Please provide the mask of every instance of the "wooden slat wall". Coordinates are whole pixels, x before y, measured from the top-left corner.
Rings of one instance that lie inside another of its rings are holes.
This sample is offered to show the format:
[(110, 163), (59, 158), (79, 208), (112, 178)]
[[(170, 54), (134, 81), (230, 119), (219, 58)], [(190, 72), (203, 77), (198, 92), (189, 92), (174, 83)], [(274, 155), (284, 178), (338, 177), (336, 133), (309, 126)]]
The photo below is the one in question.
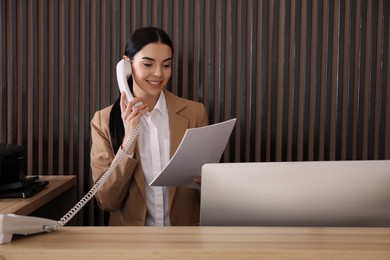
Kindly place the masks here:
[[(95, 111), (112, 103), (118, 96), (115, 73), (115, 63), (121, 58), (128, 33), (141, 26), (156, 26), (165, 29), (172, 38), (175, 46), (174, 69), (173, 76), (168, 88), (178, 95), (206, 103), (211, 124), (237, 116), (238, 122), (222, 160), (226, 162), (328, 160), (357, 160), (390, 159), (390, 42), (389, 0), (343, 0), (160, 0), (99, 0), (34, 0), (24, 1), (0, 0), (0, 142), (20, 144), (26, 147), (28, 154), (28, 174), (78, 175), (80, 198), (91, 186), (89, 163), (90, 137), (89, 122)], [(82, 213), (82, 224), (101, 224), (104, 217), (91, 202), (89, 208)]]

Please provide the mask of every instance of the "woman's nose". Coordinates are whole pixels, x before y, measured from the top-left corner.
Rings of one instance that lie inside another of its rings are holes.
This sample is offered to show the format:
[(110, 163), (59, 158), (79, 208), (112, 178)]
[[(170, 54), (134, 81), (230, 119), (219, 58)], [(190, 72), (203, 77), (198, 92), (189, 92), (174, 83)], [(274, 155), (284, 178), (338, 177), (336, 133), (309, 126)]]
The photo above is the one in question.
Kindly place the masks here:
[(156, 66), (155, 70), (154, 71), (154, 75), (159, 77), (160, 76), (162, 75), (162, 70), (161, 66)]

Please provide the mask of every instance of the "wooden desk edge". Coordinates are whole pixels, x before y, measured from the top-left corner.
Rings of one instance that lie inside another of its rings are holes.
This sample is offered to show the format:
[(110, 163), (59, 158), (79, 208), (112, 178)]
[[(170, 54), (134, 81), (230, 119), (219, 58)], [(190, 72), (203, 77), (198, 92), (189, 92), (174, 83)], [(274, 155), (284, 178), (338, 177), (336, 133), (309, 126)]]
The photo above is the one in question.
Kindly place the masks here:
[(61, 230), (46, 234), (28, 237), (19, 237), (9, 244), (0, 245), (1, 253), (8, 259), (25, 259), (28, 255), (28, 259), (134, 259), (255, 259), (343, 259), (389, 259), (390, 253), (390, 228), (323, 228), (289, 227), (122, 227), (94, 227), (65, 227)]

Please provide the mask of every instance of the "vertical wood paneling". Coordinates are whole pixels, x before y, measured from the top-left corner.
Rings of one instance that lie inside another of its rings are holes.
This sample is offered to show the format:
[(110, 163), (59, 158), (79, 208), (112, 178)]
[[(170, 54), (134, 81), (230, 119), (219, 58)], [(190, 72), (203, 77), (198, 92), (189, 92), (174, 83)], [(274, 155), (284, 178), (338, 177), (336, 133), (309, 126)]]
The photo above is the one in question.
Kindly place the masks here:
[(307, 85), (305, 80), (306, 72), (305, 70), (307, 66), (306, 63), (306, 58), (305, 60), (307, 54), (305, 50), (306, 46), (307, 32), (307, 18), (308, 14), (307, 9), (307, 1), (303, 1), (300, 10), (300, 16), (297, 22), (297, 30), (299, 34), (297, 37), (297, 43), (296, 48), (298, 48), (297, 55), (298, 60), (297, 63), (298, 68), (295, 73), (297, 74), (296, 83), (296, 92), (297, 96), (295, 99), (298, 103), (297, 108), (297, 115), (296, 122), (297, 126), (296, 139), (297, 146), (295, 151), (296, 155), (296, 160), (303, 160), (303, 158), (305, 147), (305, 142), (303, 141), (306, 136), (305, 131), (307, 129), (306, 120), (305, 116), (307, 111), (306, 107), (305, 98), (308, 91)]
[[(86, 193), (91, 185), (89, 160), (90, 140), (89, 123), (95, 111), (113, 103), (119, 94), (116, 84), (115, 65), (122, 56), (128, 34), (142, 26), (155, 26), (163, 28), (172, 38), (175, 48), (173, 74), (168, 89), (180, 96), (203, 102), (209, 111), (210, 124), (237, 117), (238, 121), (223, 157), (223, 162), (255, 161), (352, 160), (390, 159), (390, 25), (390, 2), (385, 0), (366, 1), (362, 0), (301, 0), (247, 0), (185, 0), (91, 0), (87, 1), (65, 0), (40, 0), (22, 1), (0, 0), (0, 142), (22, 144), (28, 152), (28, 174), (78, 175), (80, 196)], [(101, 224), (106, 220), (93, 202), (80, 215), (81, 224)]]
[[(256, 95), (251, 98), (254, 99), (255, 107), (254, 114), (252, 115), (255, 119), (255, 131), (254, 129), (255, 137), (254, 147), (255, 151), (255, 157), (254, 161), (262, 161), (265, 155), (263, 152), (264, 145), (261, 145), (264, 141), (263, 137), (264, 133), (264, 125), (262, 121), (264, 113), (264, 101), (263, 103), (264, 97), (263, 92), (259, 86), (264, 84), (264, 73), (262, 73), (265, 67), (263, 62), (265, 57), (263, 49), (263, 44), (266, 37), (264, 36), (263, 31), (263, 26), (264, 22), (263, 18), (264, 8), (264, 1), (258, 1), (258, 6), (257, 10), (254, 10), (254, 17), (256, 13), (257, 26), (256, 34), (256, 40), (257, 44), (253, 47), (256, 49), (257, 56), (255, 57), (256, 61), (254, 64), (255, 68), (255, 75), (259, 75), (255, 77), (255, 83)], [(230, 92), (225, 90), (228, 94)]]
[[(34, 65), (33, 53), (37, 51), (34, 47), (38, 45), (35, 37), (37, 25), (36, 20), (37, 15), (36, 14), (37, 9), (35, 3), (31, 1), (28, 5), (27, 22), (28, 20), (27, 37), (27, 42), (33, 43), (27, 46), (27, 85), (27, 111), (27, 133), (25, 137), (27, 138), (27, 145), (26, 150), (27, 154), (33, 154), (35, 153), (33, 149), (34, 139), (33, 135), (36, 129), (34, 129), (34, 108), (33, 103), (34, 97), (34, 86), (38, 85), (35, 80), (37, 75), (36, 62)], [(27, 165), (28, 170), (33, 168), (33, 160), (28, 160)]]
[[(383, 46), (382, 48), (383, 40), (381, 39), (382, 35), (379, 32), (383, 31), (383, 1), (378, 4), (377, 14), (378, 13), (377, 17), (373, 16), (374, 22), (373, 20), (374, 29), (377, 31), (373, 34), (375, 38), (376, 44), (377, 45), (373, 45), (375, 51), (377, 52), (373, 54), (375, 57), (375, 61), (373, 65), (374, 66), (373, 73), (375, 73), (375, 79), (373, 82), (374, 85), (378, 86), (382, 85), (380, 72), (380, 68), (382, 63), (383, 51)], [(375, 125), (373, 135), (373, 149), (374, 157), (378, 157), (380, 149), (379, 142), (381, 135), (380, 128), (381, 130), (381, 125), (380, 118), (381, 112), (380, 110), (383, 105), (382, 100), (383, 90), (380, 86), (375, 93), (375, 109), (373, 110), (373, 114)], [(374, 24), (377, 23), (377, 26)]]
[[(7, 101), (7, 92), (6, 94), (7, 86), (7, 80), (6, 76), (7, 76), (6, 72), (7, 62), (7, 41), (8, 37), (3, 36), (7, 34), (7, 22), (5, 12), (3, 11), (0, 15), (0, 30), (1, 34), (0, 41), (0, 123), (0, 135), (3, 140), (6, 135), (7, 131), (6, 124), (4, 123), (7, 116), (7, 107), (6, 109)], [(7, 6), (5, 1), (0, 1), (0, 10), (5, 10), (6, 10)]]
[(341, 22), (341, 29), (343, 33), (341, 33), (342, 41), (341, 46), (340, 46), (343, 50), (342, 56), (340, 57), (342, 61), (341, 67), (342, 69), (340, 83), (344, 86), (342, 92), (342, 111), (340, 115), (341, 119), (341, 133), (337, 141), (341, 147), (339, 151), (341, 154), (341, 159), (346, 161), (346, 157), (347, 149), (349, 144), (348, 141), (350, 133), (349, 132), (349, 120), (348, 118), (350, 114), (350, 95), (349, 97), (350, 77), (351, 73), (349, 64), (348, 62), (351, 56), (350, 48), (351, 40), (350, 41), (352, 24), (351, 19), (351, 0), (345, 1), (344, 10), (345, 15)]
[[(390, 106), (389, 102), (390, 98), (390, 48), (389, 50), (390, 42), (390, 26), (384, 26), (384, 42), (383, 46), (384, 50), (383, 70), (381, 74), (382, 74), (384, 79), (382, 84), (383, 88), (384, 95), (386, 102), (383, 102), (382, 111), (384, 111), (382, 118), (381, 116), (381, 121), (383, 125), (382, 128), (384, 133), (382, 141), (385, 145), (384, 154), (384, 158), (390, 158), (390, 139), (389, 135), (390, 127), (390, 119), (389, 121), (390, 113)], [(389, 1), (384, 1), (385, 5), (384, 6), (385, 13), (384, 21), (384, 25), (390, 24), (390, 5)], [(383, 138), (385, 141), (383, 142)]]

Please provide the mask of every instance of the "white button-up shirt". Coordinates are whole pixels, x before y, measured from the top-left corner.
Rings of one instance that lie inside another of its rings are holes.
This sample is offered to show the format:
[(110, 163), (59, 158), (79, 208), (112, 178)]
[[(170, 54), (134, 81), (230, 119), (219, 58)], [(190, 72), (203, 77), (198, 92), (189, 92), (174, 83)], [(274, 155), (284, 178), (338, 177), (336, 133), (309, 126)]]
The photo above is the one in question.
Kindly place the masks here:
[(168, 162), (170, 157), (169, 154), (170, 147), (169, 124), (168, 114), (165, 97), (163, 90), (156, 105), (152, 111), (145, 114), (140, 121), (141, 127), (138, 137), (138, 147), (140, 154), (142, 166), (145, 178), (145, 186), (147, 209), (147, 213), (145, 225), (148, 226), (170, 226), (168, 198), (168, 187), (153, 186), (149, 186), (149, 183), (158, 175)]

